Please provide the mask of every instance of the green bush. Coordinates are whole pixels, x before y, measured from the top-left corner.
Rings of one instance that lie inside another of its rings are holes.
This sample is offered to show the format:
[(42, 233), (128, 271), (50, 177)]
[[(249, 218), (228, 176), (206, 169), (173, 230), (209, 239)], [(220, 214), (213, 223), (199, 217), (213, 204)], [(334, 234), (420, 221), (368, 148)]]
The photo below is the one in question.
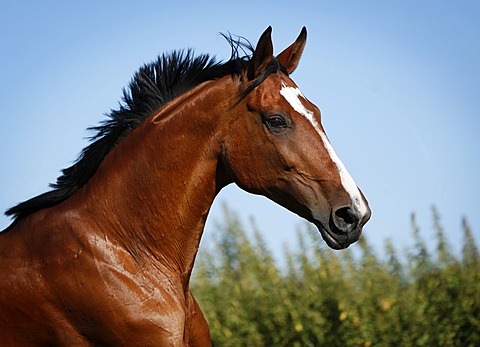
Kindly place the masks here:
[(387, 241), (385, 247), (385, 259), (379, 259), (362, 236), (355, 255), (350, 248), (339, 252), (327, 249), (319, 243), (315, 231), (302, 230), (298, 232), (298, 252), (285, 251), (285, 266), (278, 268), (258, 229), (253, 231), (253, 237), (249, 238), (236, 216), (227, 210), (224, 223), (217, 228), (215, 244), (209, 249), (202, 249), (197, 260), (191, 287), (208, 321), (214, 346), (469, 346), (480, 346), (480, 256), (468, 222), (463, 221), (464, 243), (461, 255), (456, 255), (451, 251), (438, 215), (434, 208), (433, 213), (436, 243), (430, 252), (421, 235), (412, 214), (412, 224), (414, 247), (403, 258), (399, 257), (391, 242)]

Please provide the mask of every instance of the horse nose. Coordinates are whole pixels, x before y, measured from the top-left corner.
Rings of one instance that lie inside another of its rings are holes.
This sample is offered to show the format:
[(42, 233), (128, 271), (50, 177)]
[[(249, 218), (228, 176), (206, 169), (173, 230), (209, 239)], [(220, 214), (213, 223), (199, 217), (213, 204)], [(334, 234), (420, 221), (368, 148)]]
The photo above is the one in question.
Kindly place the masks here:
[(356, 229), (359, 223), (361, 217), (359, 212), (349, 206), (343, 206), (333, 210), (332, 217), (333, 223), (338, 230), (345, 233), (348, 233)]

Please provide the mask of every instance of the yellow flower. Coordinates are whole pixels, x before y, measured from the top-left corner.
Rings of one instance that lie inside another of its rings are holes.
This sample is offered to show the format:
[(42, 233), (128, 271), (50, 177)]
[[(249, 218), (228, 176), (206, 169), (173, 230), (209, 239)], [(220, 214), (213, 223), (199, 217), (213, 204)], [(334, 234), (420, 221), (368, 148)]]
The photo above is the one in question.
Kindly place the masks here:
[(300, 332), (303, 331), (303, 325), (300, 323), (296, 323), (294, 327), (294, 329), (296, 332)]
[(392, 301), (387, 299), (383, 299), (382, 301), (381, 299), (380, 305), (382, 309), (384, 312), (388, 312), (392, 307), (393, 306), (393, 302)]

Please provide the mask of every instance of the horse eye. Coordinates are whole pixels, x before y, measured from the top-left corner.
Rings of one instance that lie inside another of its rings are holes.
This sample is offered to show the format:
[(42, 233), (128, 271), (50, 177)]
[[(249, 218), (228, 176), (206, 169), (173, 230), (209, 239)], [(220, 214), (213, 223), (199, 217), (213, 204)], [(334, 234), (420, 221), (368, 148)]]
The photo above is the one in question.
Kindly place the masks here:
[(275, 116), (271, 116), (265, 120), (266, 124), (271, 128), (284, 128), (288, 126), (288, 125), (284, 117), (280, 115), (273, 115)]

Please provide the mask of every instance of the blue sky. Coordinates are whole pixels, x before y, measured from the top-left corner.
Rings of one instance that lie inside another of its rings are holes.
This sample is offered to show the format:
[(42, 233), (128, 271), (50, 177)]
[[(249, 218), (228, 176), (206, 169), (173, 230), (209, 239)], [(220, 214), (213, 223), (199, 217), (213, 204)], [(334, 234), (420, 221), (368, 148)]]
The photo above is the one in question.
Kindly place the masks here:
[[(91, 1), (75, 2), (47, 1), (37, 2), (3, 1), (0, 5), (0, 103), (0, 211), (47, 190), (49, 183), (55, 181), (61, 169), (70, 165), (87, 142), (87, 127), (97, 124), (110, 109), (117, 107), (121, 92), (139, 66), (154, 59), (160, 53), (186, 47), (227, 59), (231, 50), (218, 33), (230, 31), (255, 42), (266, 27), (272, 24), (275, 49), (278, 53), (295, 39), (304, 25), (308, 30), (307, 47), (293, 78), (305, 95), (322, 109), (324, 127), (336, 151), (370, 202), (374, 216), (364, 230), (367, 238), (380, 251), (386, 238), (391, 238), (401, 251), (411, 243), (410, 214), (416, 212), (424, 237), (433, 240), (431, 206), (436, 204), (454, 250), (460, 250), (462, 239), (460, 223), (463, 215), (468, 218), (478, 243), (480, 239), (480, 96), (480, 2), (474, 1), (294, 1), (245, 1), (233, 3), (227, 1), (195, 2), (183, 1), (181, 6), (172, 1)], [(226, 204), (247, 223), (252, 216), (279, 259), (285, 244), (293, 245), (296, 239), (295, 230), (305, 224), (300, 218), (263, 198), (250, 195), (231, 185), (221, 192), (213, 207), (207, 226), (207, 235), (222, 218), (222, 203)], [(11, 222), (3, 215), (0, 219), (0, 231)]]

